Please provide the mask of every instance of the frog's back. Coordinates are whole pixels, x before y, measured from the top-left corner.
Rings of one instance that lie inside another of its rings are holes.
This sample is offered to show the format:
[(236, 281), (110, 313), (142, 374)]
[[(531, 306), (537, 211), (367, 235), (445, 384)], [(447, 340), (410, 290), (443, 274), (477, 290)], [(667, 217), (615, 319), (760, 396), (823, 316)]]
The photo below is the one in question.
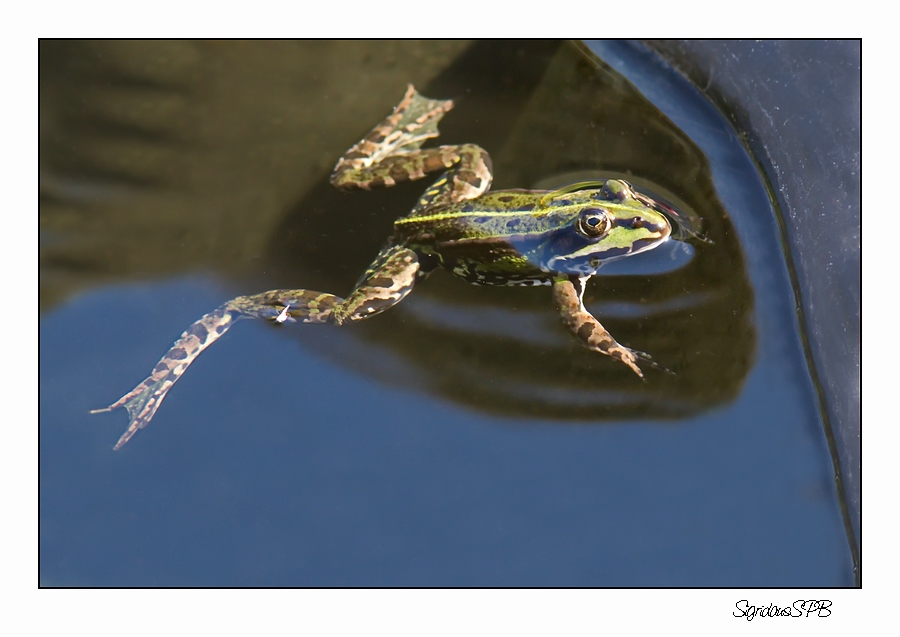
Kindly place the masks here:
[(474, 199), (451, 204), (399, 219), (395, 223), (395, 239), (470, 283), (486, 285), (535, 285), (550, 284), (550, 274), (541, 269), (533, 253), (549, 229), (559, 222), (552, 211), (541, 206), (544, 191), (507, 190), (491, 192)]
[(432, 208), (399, 218), (395, 223), (395, 229), (400, 236), (407, 237), (423, 233), (445, 236), (446, 239), (500, 234), (500, 235), (521, 233), (526, 227), (532, 230), (543, 228), (544, 211), (540, 208), (543, 191), (509, 190), (487, 193), (477, 198)]

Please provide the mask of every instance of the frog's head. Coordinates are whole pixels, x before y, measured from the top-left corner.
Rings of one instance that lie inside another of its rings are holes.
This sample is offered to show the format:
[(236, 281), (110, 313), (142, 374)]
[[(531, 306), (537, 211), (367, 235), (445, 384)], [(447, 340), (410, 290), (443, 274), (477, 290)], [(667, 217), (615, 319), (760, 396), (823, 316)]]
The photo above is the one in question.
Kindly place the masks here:
[(555, 231), (549, 234), (543, 248), (544, 266), (548, 271), (572, 274), (593, 275), (605, 263), (647, 251), (660, 245), (669, 238), (672, 228), (667, 217), (648, 205), (649, 198), (639, 199), (626, 181), (608, 180), (602, 188), (580, 192), (566, 200), (564, 220)]

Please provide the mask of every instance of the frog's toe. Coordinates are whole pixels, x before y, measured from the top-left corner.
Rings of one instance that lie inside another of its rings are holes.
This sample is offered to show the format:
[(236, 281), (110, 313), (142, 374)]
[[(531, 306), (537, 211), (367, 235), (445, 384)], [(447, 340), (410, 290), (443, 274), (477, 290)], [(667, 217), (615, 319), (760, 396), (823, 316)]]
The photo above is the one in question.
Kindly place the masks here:
[(639, 358), (647, 365), (652, 368), (670, 375), (675, 376), (676, 373), (661, 365), (655, 362), (650, 354), (636, 350), (630, 350), (635, 356)]
[[(642, 380), (646, 380), (641, 369), (637, 364), (637, 356), (631, 355), (633, 356), (628, 356), (618, 357), (618, 359), (625, 364)], [(627, 350), (631, 354), (635, 354), (631, 350)]]
[(638, 365), (638, 359), (645, 359), (650, 357), (644, 353), (628, 348), (617, 343), (604, 352), (611, 357), (623, 363), (631, 369), (641, 380), (646, 380), (641, 369)]

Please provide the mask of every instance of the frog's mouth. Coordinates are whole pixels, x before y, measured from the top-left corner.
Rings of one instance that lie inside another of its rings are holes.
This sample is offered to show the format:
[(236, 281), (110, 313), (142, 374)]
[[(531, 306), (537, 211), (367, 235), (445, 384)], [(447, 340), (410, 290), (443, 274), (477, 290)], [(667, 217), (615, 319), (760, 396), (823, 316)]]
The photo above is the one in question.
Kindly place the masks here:
[(571, 274), (594, 275), (605, 264), (650, 250), (660, 245), (668, 240), (668, 236), (661, 237), (655, 237), (637, 241), (630, 246), (609, 248), (601, 252), (582, 255), (571, 255), (552, 257), (546, 265), (547, 270), (553, 272), (561, 272)]
[(657, 224), (644, 220), (638, 220), (632, 223), (630, 219), (615, 223), (632, 234), (636, 229), (643, 228), (648, 235), (640, 239), (631, 238), (626, 242), (598, 242), (589, 244), (581, 249), (568, 254), (553, 256), (546, 262), (546, 268), (551, 272), (564, 272), (570, 274), (595, 274), (604, 264), (648, 251), (661, 245), (670, 239), (671, 228), (666, 221)]
[(637, 216), (629, 218), (616, 218), (613, 224), (615, 228), (623, 228), (632, 231), (643, 229), (650, 233), (648, 239), (662, 241), (666, 239), (670, 236), (672, 229), (671, 224), (665, 215), (661, 214), (655, 216), (660, 218), (660, 222), (654, 222), (649, 219), (643, 217)]
[(651, 196), (637, 191), (635, 197), (640, 201), (664, 216), (669, 221), (671, 238), (677, 241), (685, 241), (693, 239), (708, 243), (707, 239), (700, 234), (702, 226), (701, 219), (692, 211), (682, 209), (656, 195)]

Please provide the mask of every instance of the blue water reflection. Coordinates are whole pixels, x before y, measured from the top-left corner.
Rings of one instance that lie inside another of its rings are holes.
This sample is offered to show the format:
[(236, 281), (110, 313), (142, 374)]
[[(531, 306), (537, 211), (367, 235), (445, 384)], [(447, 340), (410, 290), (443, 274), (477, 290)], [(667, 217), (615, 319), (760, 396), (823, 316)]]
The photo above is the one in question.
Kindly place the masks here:
[[(312, 357), (277, 329), (250, 321), (237, 327), (197, 362), (188, 380), (177, 387), (153, 424), (120, 452), (110, 450), (127, 421), (122, 413), (90, 417), (86, 412), (134, 382), (186, 320), (230, 295), (206, 279), (184, 279), (138, 288), (114, 288), (81, 296), (48, 315), (41, 323), (41, 572), (44, 585), (600, 585), (815, 586), (848, 584), (849, 574), (842, 561), (821, 557), (840, 554), (845, 544), (822, 458), (826, 453), (811, 413), (789, 407), (803, 387), (763, 352), (737, 404), (683, 424), (641, 423), (598, 425), (498, 419), (463, 410), (438, 400), (382, 385)], [(86, 375), (93, 379), (90, 394), (70, 391)], [(106, 344), (130, 342), (114, 359)]]

